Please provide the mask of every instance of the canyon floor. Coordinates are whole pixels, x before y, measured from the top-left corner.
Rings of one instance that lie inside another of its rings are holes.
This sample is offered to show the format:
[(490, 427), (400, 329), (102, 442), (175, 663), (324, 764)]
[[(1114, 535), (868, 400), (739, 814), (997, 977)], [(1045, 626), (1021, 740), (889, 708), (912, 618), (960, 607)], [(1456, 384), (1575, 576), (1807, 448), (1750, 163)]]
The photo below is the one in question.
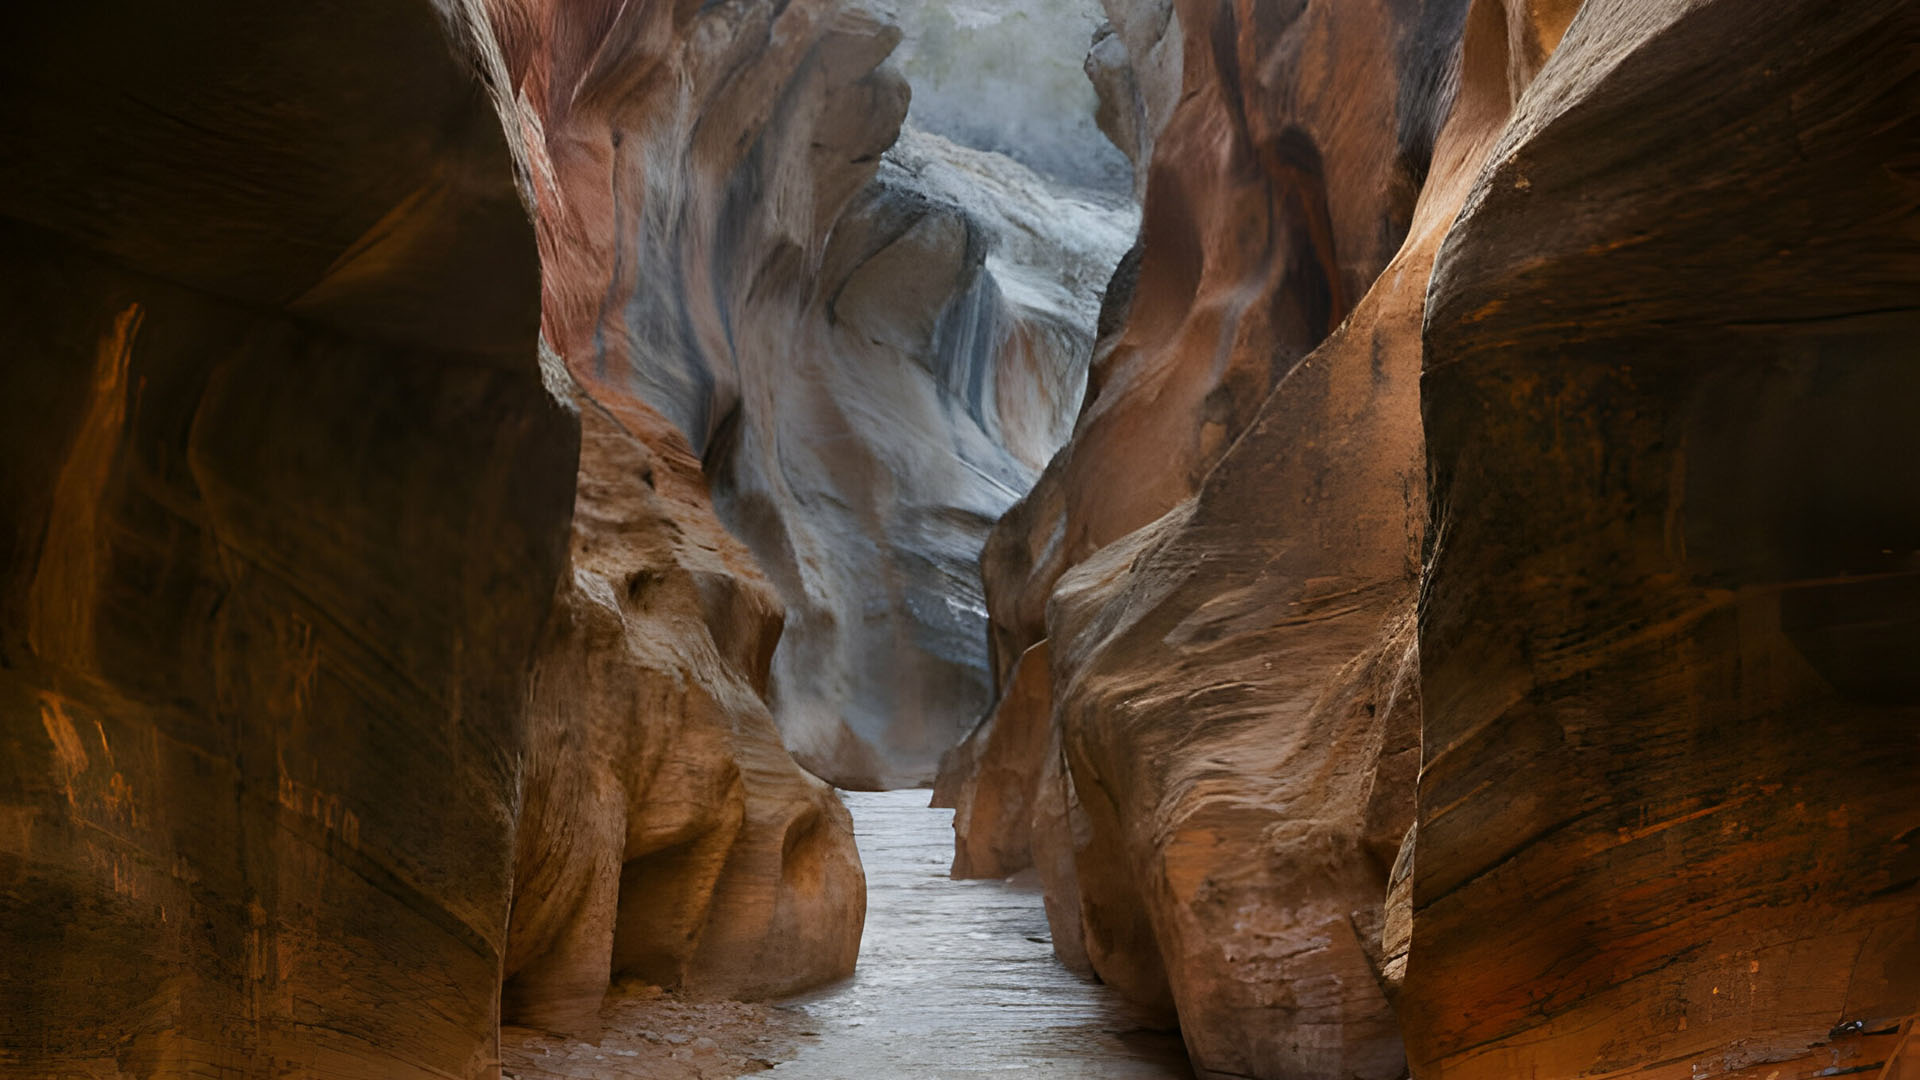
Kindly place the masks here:
[(1030, 881), (956, 881), (949, 879), (952, 811), (928, 808), (926, 791), (847, 794), (869, 883), (869, 907), (858, 972), (851, 980), (778, 1006), (688, 1002), (628, 990), (609, 1001), (606, 1032), (596, 1045), (511, 1029), (503, 1036), (505, 1072), (519, 1080), (643, 1078), (647, 1080), (714, 1080), (758, 1073), (780, 1080), (865, 1080), (876, 1077), (940, 1080), (1019, 1076), (1028, 1080), (1188, 1080), (1191, 1076), (1177, 1034), (1151, 1031), (1113, 994), (1066, 971), (1053, 956), (1039, 886)]

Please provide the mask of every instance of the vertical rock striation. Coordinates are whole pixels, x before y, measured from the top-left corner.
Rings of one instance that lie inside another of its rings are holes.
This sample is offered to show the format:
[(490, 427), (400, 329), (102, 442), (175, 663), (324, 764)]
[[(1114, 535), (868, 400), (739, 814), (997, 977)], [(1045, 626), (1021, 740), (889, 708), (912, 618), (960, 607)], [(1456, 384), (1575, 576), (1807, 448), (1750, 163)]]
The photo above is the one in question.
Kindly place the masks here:
[[(769, 102), (788, 110), (819, 162), (832, 166), (830, 128), (857, 118), (863, 23), (845, 23), (823, 5), (777, 12), (768, 4), (712, 10), (497, 3), (475, 14), (472, 27), (503, 91), (534, 194), (545, 265), (545, 330), (568, 369), (562, 380), (581, 411), (584, 436), (570, 566), (535, 671), (506, 993), (508, 1020), (554, 1031), (593, 1032), (610, 978), (632, 977), (695, 994), (756, 997), (790, 993), (852, 972), (864, 909), (864, 885), (846, 811), (823, 782), (803, 773), (785, 750), (766, 703), (772, 658), (783, 627), (782, 603), (745, 549), (718, 522), (707, 481), (685, 435), (633, 390), (633, 378), (675, 374), (651, 354), (624, 356), (632, 368), (610, 367), (605, 324), (626, 306), (671, 305), (688, 286), (680, 269), (635, 277), (635, 245), (651, 239), (636, 222), (696, 205), (716, 187), (678, 138), (712, 140), (709, 152), (761, 134)], [(829, 168), (792, 178), (826, 199), (845, 179)], [(853, 70), (820, 63), (852, 48)]]
[(1404, 1015), (1417, 1075), (1450, 1078), (1515, 1076), (1778, 1077), (1878, 1074), (1920, 999), (1920, 667), (1920, 449), (1912, 426), (1919, 278), (1920, 12), (1902, 2), (1588, 2), (1510, 124), (1441, 254), (1432, 282), (1423, 388), (1436, 526), (1421, 632), (1426, 716)]
[(0, 316), (9, 356), (0, 369), (0, 1028), (0, 1073), (27, 1076), (484, 1076), (493, 1072), (526, 676), (563, 565), (578, 441), (577, 424), (543, 384), (537, 356), (539, 262), (497, 116), (428, 3), (210, 4), (11, 5), (0, 19), (9, 54), (0, 105), (12, 122), (0, 159)]
[(1916, 546), (1904, 517), (1915, 457), (1891, 411), (1913, 396), (1890, 361), (1913, 336), (1902, 299), (1914, 287), (1916, 199), (1898, 148), (1913, 144), (1914, 17), (1898, 4), (1784, 5), (1757, 19), (1729, 3), (1476, 3), (1179, 8), (1186, 88), (1154, 149), (1138, 274), (1116, 278), (1080, 425), (1035, 492), (1000, 524), (984, 559), (1000, 703), (951, 761), (941, 793), (957, 805), (956, 873), (991, 875), (1039, 864), (1061, 956), (1177, 1019), (1203, 1075), (1373, 1077), (1419, 1076), (1800, 1076), (1882, 1069), (1914, 1010), (1913, 728), (1904, 586)]
[[(1498, 127), (1482, 120), (1436, 156), (1464, 4), (1416, 6), (1315, 5), (1243, 22), (1212, 5), (1180, 6), (1186, 89), (1155, 147), (1136, 281), (1116, 281), (1086, 407), (1071, 443), (989, 546), (986, 565), (998, 661), (1019, 655), (997, 713), (959, 758), (1022, 759), (1025, 767), (979, 768), (958, 784), (961, 872), (1004, 872), (1036, 854), (1054, 900), (1056, 943), (1127, 995), (1177, 1015), (1198, 1068), (1210, 1074), (1397, 1077), (1405, 1066), (1382, 982), (1381, 939), (1388, 874), (1411, 816), (1418, 724), (1412, 621), (1424, 511), (1417, 388), (1419, 321), (1426, 267), (1476, 164), (1470, 144)], [(1058, 748), (1035, 759), (1010, 748), (1026, 745)]]
[(720, 518), (746, 542), (787, 608), (787, 631), (775, 656), (769, 693), (786, 742), (812, 771), (847, 787), (918, 783), (986, 705), (990, 693), (975, 562), (988, 530), (1062, 441), (1080, 392), (1100, 288), (1126, 245), (1131, 222), (1107, 202), (1071, 195), (1000, 158), (899, 131), (908, 88), (885, 60), (900, 38), (896, 28), (830, 0), (702, 6), (628, 6), (593, 16), (578, 7), (504, 7), (491, 16), (530, 137), (530, 172), (539, 191), (548, 272), (547, 333), (589, 394), (621, 408), (651, 407), (683, 431), (711, 477)]

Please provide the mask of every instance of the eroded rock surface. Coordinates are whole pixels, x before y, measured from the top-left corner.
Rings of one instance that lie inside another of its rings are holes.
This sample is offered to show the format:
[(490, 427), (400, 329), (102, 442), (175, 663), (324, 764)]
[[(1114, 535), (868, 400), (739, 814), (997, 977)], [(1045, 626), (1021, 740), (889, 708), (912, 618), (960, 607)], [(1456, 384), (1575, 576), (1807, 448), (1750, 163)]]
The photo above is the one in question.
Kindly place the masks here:
[[(1424, 509), (1417, 387), (1423, 273), (1466, 183), (1414, 210), (1415, 189), (1341, 182), (1344, 176), (1424, 178), (1452, 92), (1440, 75), (1453, 60), (1461, 13), (1312, 6), (1288, 22), (1234, 23), (1218, 9), (1182, 9), (1187, 93), (1157, 142), (1137, 284), (1116, 283), (1092, 391), (1073, 441), (987, 553), (998, 657), (1024, 650), (978, 756), (984, 767), (1017, 744), (1059, 747), (1021, 768), (980, 768), (960, 787), (962, 872), (1013, 864), (984, 854), (1039, 852), (1055, 898), (1077, 895), (1079, 939), (1101, 979), (1178, 1019), (1198, 1068), (1218, 1075), (1398, 1076), (1405, 1066), (1378, 970), (1388, 874), (1411, 816), (1418, 704), (1412, 622)], [(1403, 235), (1421, 226), (1371, 294), (1382, 235)], [(1052, 653), (1049, 693), (1028, 691), (1032, 661)], [(1345, 96), (1290, 82), (1331, 68)], [(1341, 111), (1355, 92), (1377, 95), (1377, 111)], [(1450, 150), (1445, 175), (1473, 170), (1471, 154)], [(1343, 43), (1334, 56), (1301, 53), (1319, 39)], [(1303, 356), (1351, 311), (1353, 320), (1318, 352)]]
[[(857, 949), (863, 894), (846, 811), (783, 750), (765, 700), (780, 601), (714, 516), (697, 457), (661, 416), (596, 378), (590, 320), (618, 273), (606, 150), (673, 91), (693, 11), (500, 4), (329, 4), (302, 14), (242, 12), (220, 4), (175, 17), (123, 14), (10, 13), (10, 40), (31, 51), (4, 86), (21, 128), (0, 193), (8, 238), (5, 320), (20, 362), (6, 368), (4, 730), (5, 974), (0, 1066), (32, 1075), (493, 1075), (503, 972), (515, 1017), (570, 1030), (590, 1026), (613, 972), (702, 994), (771, 995), (846, 974)], [(565, 354), (540, 359), (541, 329)]]
[[(1883, 361), (1913, 337), (1895, 293), (1912, 290), (1914, 201), (1889, 148), (1911, 141), (1913, 64), (1884, 57), (1842, 75), (1839, 55), (1914, 40), (1912, 14), (1888, 3), (1780, 12), (1736, 35), (1732, 9), (1675, 4), (1474, 4), (1300, 6), (1239, 24), (1211, 6), (1181, 7), (1187, 89), (1155, 152), (1137, 280), (1117, 279), (1076, 436), (991, 540), (985, 561), (1000, 705), (952, 759), (941, 794), (959, 807), (955, 873), (999, 874), (1034, 860), (1047, 878), (1061, 956), (1179, 1020), (1198, 1069), (1210, 1075), (1382, 1077), (1414, 1076), (1783, 1075), (1882, 1068), (1919, 996), (1905, 973), (1916, 927), (1911, 842), (1912, 715), (1894, 657), (1914, 652), (1899, 609), (1914, 547), (1899, 509), (1915, 456), (1878, 404), (1913, 396)], [(1305, 224), (1279, 255), (1240, 234), (1168, 229), (1175, 222), (1263, 220)], [(1314, 89), (1361, 86), (1393, 103), (1315, 123)], [(1369, 236), (1400, 245), (1390, 262), (1343, 277)], [(1311, 72), (1318, 82), (1237, 116), (1231, 105)], [(1679, 159), (1655, 149), (1688, 123), (1716, 134)], [(1304, 162), (1325, 170), (1324, 203), (1296, 199)], [(1414, 633), (1424, 550), (1433, 559), (1425, 620)], [(1675, 88), (1682, 56), (1722, 56)], [(1761, 337), (1764, 366), (1725, 344)], [(1825, 286), (1784, 300), (1801, 269)], [(1867, 462), (1902, 462), (1866, 491)], [(1831, 198), (1851, 208), (1831, 222), (1809, 212)], [(1342, 229), (1370, 210), (1381, 230)]]
[(1127, 159), (1095, 122), (1100, 100), (1081, 63), (1105, 16), (1099, 0), (892, 0), (888, 5), (904, 36), (893, 61), (913, 87), (909, 124), (972, 148), (1003, 154), (1054, 180), (1077, 187), (1120, 193), (1129, 190), (1131, 176)]
[[(600, 320), (620, 304), (666, 305), (685, 284), (672, 276), (632, 278), (633, 216), (657, 212), (655, 198), (682, 188), (698, 199), (708, 178), (669, 136), (701, 123), (766, 123), (762, 99), (785, 83), (805, 108), (848, 90), (867, 69), (815, 71), (821, 52), (863, 47), (867, 23), (840, 23), (826, 6), (777, 13), (769, 3), (707, 11), (500, 3), (478, 27), (517, 128), (544, 246), (546, 332), (570, 374), (555, 375), (581, 409), (583, 436), (570, 568), (535, 666), (505, 1001), (509, 1021), (590, 1036), (611, 978), (631, 978), (699, 996), (766, 997), (792, 992), (851, 973), (860, 935), (865, 889), (846, 811), (823, 782), (802, 772), (784, 748), (767, 704), (771, 664), (783, 627), (782, 603), (747, 551), (715, 517), (711, 491), (686, 436), (605, 366)], [(832, 170), (796, 177), (798, 184), (839, 182)], [(814, 115), (816, 137), (848, 116)], [(794, 36), (784, 48), (764, 48), (767, 34)]]
[(10, 54), (0, 102), (11, 121), (0, 168), (0, 324), (9, 357), (0, 367), (0, 1015), (0, 1071), (12, 1076), (484, 1076), (493, 1070), (526, 676), (564, 561), (578, 440), (576, 422), (543, 386), (537, 355), (539, 262), (497, 116), (428, 3), (211, 4), (9, 5), (0, 23)]
[[(542, 135), (533, 142), (531, 176), (560, 194), (541, 202), (549, 268), (547, 332), (584, 387), (604, 402), (646, 402), (683, 430), (711, 476), (720, 517), (750, 548), (787, 608), (787, 631), (775, 656), (769, 693), (786, 742), (809, 769), (842, 785), (868, 787), (921, 781), (990, 702), (975, 563), (987, 531), (1062, 441), (1079, 399), (1099, 291), (1132, 232), (1124, 208), (1066, 193), (1007, 161), (924, 136), (898, 138), (908, 90), (885, 60), (900, 36), (893, 27), (828, 0), (768, 1), (671, 12), (661, 6), (626, 7), (594, 23), (572, 8), (502, 25), (502, 55)], [(620, 56), (514, 68), (538, 42), (572, 40), (619, 42)]]
[(1412, 878), (1412, 943), (1401, 1006), (1417, 1075), (1450, 1078), (1515, 1076), (1778, 1077), (1878, 1074), (1920, 999), (1919, 658), (1920, 452), (1913, 425), (1920, 215), (1911, 148), (1920, 143), (1920, 11), (1898, 2), (1588, 2), (1519, 109), (1439, 258), (1427, 320), (1424, 403), (1437, 521), (1422, 629), (1425, 743)]
[(1097, 94), (1096, 123), (1109, 140), (1125, 154), (1132, 166), (1134, 197), (1143, 200), (1155, 142), (1181, 98), (1184, 43), (1173, 0), (1102, 0), (1107, 19), (1097, 31), (1083, 67)]
[(851, 974), (861, 934), (866, 889), (846, 810), (823, 782), (804, 773), (784, 750), (762, 695), (782, 622), (779, 603), (743, 548), (715, 520), (699, 465), (665, 420), (644, 410), (616, 416), (582, 394), (583, 440), (570, 581), (562, 590), (535, 669), (504, 1006), (507, 1020), (551, 1031), (593, 1034), (611, 978), (622, 977), (701, 996), (757, 999), (789, 993)]

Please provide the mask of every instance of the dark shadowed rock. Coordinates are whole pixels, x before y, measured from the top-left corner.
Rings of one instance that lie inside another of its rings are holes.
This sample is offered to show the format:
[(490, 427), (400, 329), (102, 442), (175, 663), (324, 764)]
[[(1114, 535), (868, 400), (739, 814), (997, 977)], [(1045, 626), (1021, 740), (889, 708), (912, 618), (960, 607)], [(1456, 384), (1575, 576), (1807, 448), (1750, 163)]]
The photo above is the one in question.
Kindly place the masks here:
[(1920, 10), (1900, 2), (1588, 2), (1520, 108), (1441, 254), (1432, 282), (1423, 388), (1436, 524), (1421, 634), (1426, 715), (1412, 888), (1412, 941), (1401, 1008), (1417, 1076), (1876, 1076), (1920, 998), (1919, 742), (1920, 448), (1914, 430), (1920, 243), (1914, 148), (1920, 144)]
[(576, 422), (543, 385), (537, 356), (538, 260), (497, 116), (429, 4), (334, 2), (278, 7), (213, 2), (182, 7), (14, 5), (0, 19), (11, 56), (0, 89), (10, 128), (0, 154), (0, 324), (10, 355), (0, 370), (0, 1003), (0, 1072), (25, 1076), (483, 1076), (493, 1068), (526, 674), (563, 563), (578, 440)]

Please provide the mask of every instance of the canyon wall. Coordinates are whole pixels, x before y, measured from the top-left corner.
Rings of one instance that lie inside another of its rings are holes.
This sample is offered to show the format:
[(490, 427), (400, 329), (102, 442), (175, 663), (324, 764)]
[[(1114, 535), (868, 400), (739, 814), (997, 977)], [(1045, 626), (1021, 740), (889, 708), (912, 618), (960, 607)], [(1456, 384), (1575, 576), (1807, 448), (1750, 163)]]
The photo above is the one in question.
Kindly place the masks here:
[[(684, 432), (634, 390), (637, 379), (674, 376), (651, 340), (623, 338), (627, 310), (670, 308), (735, 266), (650, 268), (648, 221), (686, 224), (734, 171), (763, 167), (790, 187), (771, 216), (809, 203), (806, 220), (832, 221), (864, 179), (889, 121), (894, 82), (874, 68), (891, 42), (886, 27), (817, 5), (736, 4), (710, 9), (493, 3), (468, 24), (509, 107), (533, 193), (545, 267), (545, 325), (582, 415), (583, 438), (570, 570), (536, 665), (504, 1005), (510, 1023), (591, 1035), (610, 978), (630, 977), (695, 995), (774, 997), (852, 973), (864, 913), (864, 885), (847, 813), (825, 783), (803, 772), (785, 750), (767, 702), (784, 620), (781, 599), (746, 549), (720, 524), (702, 464)], [(748, 233), (723, 256), (750, 264), (794, 258), (791, 236)], [(736, 156), (756, 140), (775, 143), (747, 165)]]
[(768, 998), (851, 974), (861, 934), (866, 890), (847, 812), (823, 782), (804, 774), (785, 751), (764, 700), (772, 653), (783, 625), (778, 601), (744, 550), (715, 519), (704, 479), (683, 438), (655, 414), (616, 414), (581, 392), (583, 441), (570, 582), (562, 591), (535, 666), (504, 998), (506, 1020), (552, 1032), (594, 1033), (608, 984), (618, 976), (701, 996)]
[[(521, 108), (541, 129), (530, 171), (541, 191), (549, 271), (547, 331), (582, 385), (602, 401), (654, 409), (682, 430), (710, 476), (721, 519), (745, 541), (787, 608), (787, 631), (775, 655), (768, 693), (787, 743), (811, 771), (846, 787), (920, 783), (991, 699), (975, 561), (988, 531), (1066, 437), (1080, 394), (1100, 290), (1130, 239), (1132, 220), (1114, 201), (1064, 192), (1008, 161), (899, 128), (909, 91), (885, 60), (900, 38), (896, 28), (827, 0), (787, 4), (735, 3), (682, 11), (656, 6), (492, 15)], [(561, 47), (582, 53), (549, 72), (522, 57)], [(608, 49), (589, 57), (576, 43), (606, 41)]]
[[(1425, 508), (1418, 407), (1419, 319), (1426, 267), (1500, 114), (1463, 121), (1437, 156), (1465, 4), (1422, 5), (1305, 5), (1295, 16), (1240, 20), (1213, 5), (1178, 5), (1185, 90), (1154, 146), (1136, 282), (1117, 282), (1075, 439), (991, 542), (985, 562), (998, 663), (1019, 659), (997, 713), (959, 755), (1029, 763), (947, 780), (959, 808), (959, 872), (1004, 873), (1035, 857), (1052, 894), (1056, 948), (1129, 996), (1178, 1019), (1197, 1067), (1210, 1075), (1399, 1077), (1405, 1064), (1379, 972), (1388, 874), (1410, 820), (1419, 731), (1412, 618)], [(1039, 760), (998, 749), (1000, 743), (1058, 748)]]
[(1096, 92), (1095, 122), (1102, 133), (1125, 155), (1131, 165), (1133, 193), (1136, 201), (1143, 201), (1155, 142), (1181, 97), (1184, 39), (1172, 0), (1102, 0), (1107, 20), (1097, 29), (1083, 67)]
[(0, 325), (9, 353), (0, 370), (0, 1023), (0, 1072), (12, 1076), (484, 1076), (494, 1071), (499, 973), (505, 949), (526, 676), (565, 561), (578, 424), (544, 384), (537, 348), (540, 263), (497, 114), (428, 3), (208, 4), (9, 5), (0, 22), (9, 53), (0, 99), (11, 126), (0, 155)]
[(955, 873), (993, 877), (1038, 864), (1061, 957), (1179, 1022), (1201, 1075), (1371, 1077), (1421, 1076), (1795, 1076), (1881, 1070), (1915, 1005), (1914, 730), (1908, 683), (1913, 451), (1888, 411), (1913, 398), (1891, 360), (1915, 339), (1902, 300), (1915, 286), (1914, 196), (1895, 148), (1913, 145), (1914, 15), (1900, 4), (1787, 5), (1756, 21), (1736, 3), (1477, 3), (1294, 5), (1240, 12), (1179, 4), (1185, 89), (1153, 152), (1136, 283), (1115, 281), (1079, 427), (1034, 491), (997, 529), (984, 559), (1000, 703), (949, 763), (940, 794), (958, 807)]
[(465, 0), (375, 13), (348, 2), (287, 16), (208, 8), (178, 22), (130, 14), (99, 34), (76, 17), (20, 11), (7, 24), (30, 53), (3, 87), (23, 134), (7, 148), (8, 326), (25, 362), (9, 367), (5, 673), (7, 873), (5, 1066), (111, 1075), (492, 1075), (500, 1020), (591, 1034), (609, 980), (631, 976), (696, 995), (786, 994), (851, 972), (865, 902), (845, 808), (783, 748), (774, 702), (819, 772), (870, 785), (916, 780), (987, 698), (982, 606), (969, 570), (989, 527), (1065, 438), (1081, 387), (1099, 290), (1132, 232), (1114, 199), (1076, 196), (1008, 161), (899, 128), (906, 88), (883, 63), (898, 32), (834, 4), (619, 5)]
[[(630, 975), (695, 994), (777, 995), (849, 973), (865, 899), (846, 810), (786, 753), (766, 702), (782, 604), (745, 549), (719, 525), (699, 460), (675, 426), (601, 372), (593, 324), (621, 273), (612, 148), (718, 82), (711, 69), (758, 57), (773, 5), (736, 5), (703, 21), (685, 7), (329, 4), (289, 15), (204, 5), (184, 14), (10, 12), (8, 37), (25, 51), (0, 88), (21, 132), (5, 149), (6, 326), (18, 360), (5, 369), (4, 731), (0, 1071), (109, 1076), (494, 1076), (504, 974), (508, 1020), (590, 1032), (610, 978)], [(822, 15), (783, 74), (830, 59), (847, 26)], [(766, 69), (746, 63), (731, 108), (760, 100)], [(864, 181), (857, 161), (823, 180), (849, 194)], [(884, 54), (885, 30), (860, 23), (851, 39)], [(636, 173), (682, 165), (679, 156), (625, 162)]]
[(1419, 1076), (1796, 1077), (1882, 1074), (1903, 1020), (1920, 1009), (1920, 608), (1920, 442), (1909, 419), (1919, 395), (1920, 290), (1920, 10), (1900, 2), (1587, 2), (1502, 138), (1435, 265), (1426, 320), (1423, 401), (1436, 523), (1422, 615), (1424, 746), (1411, 882), (1411, 944), (1401, 1009)]
[(914, 88), (908, 123), (917, 128), (972, 148), (1004, 154), (1043, 175), (1067, 185), (1119, 193), (1130, 190), (1131, 170), (1122, 143), (1107, 140), (1097, 122), (1100, 100), (1081, 63), (1106, 17), (1099, 0), (894, 0), (889, 6), (904, 35), (893, 61)]

